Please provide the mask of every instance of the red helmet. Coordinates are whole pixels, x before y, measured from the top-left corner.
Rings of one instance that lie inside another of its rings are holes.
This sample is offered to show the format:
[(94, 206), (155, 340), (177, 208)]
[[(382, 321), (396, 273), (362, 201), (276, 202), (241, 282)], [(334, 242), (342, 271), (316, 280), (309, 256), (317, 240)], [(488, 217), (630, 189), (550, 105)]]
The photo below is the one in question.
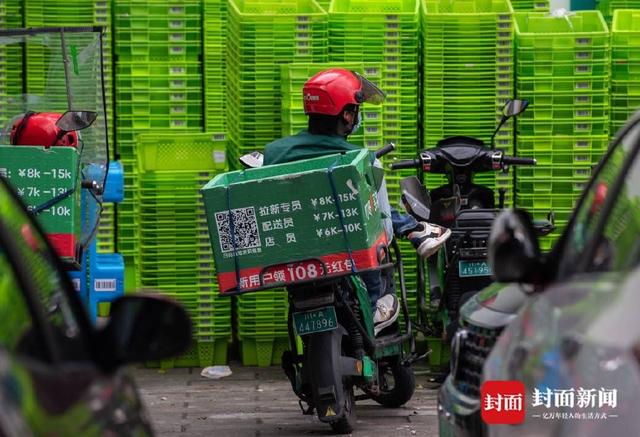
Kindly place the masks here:
[(303, 91), (304, 110), (306, 114), (319, 114), (337, 116), (347, 104), (359, 105), (365, 102), (381, 104), (386, 95), (375, 85), (357, 73), (339, 68), (333, 68), (317, 73), (304, 84)]
[(35, 145), (48, 147), (57, 146), (78, 147), (78, 135), (76, 131), (64, 131), (57, 126), (56, 123), (62, 114), (58, 113), (38, 112), (27, 112), (16, 120), (13, 124), (10, 135), (10, 143), (14, 145)]

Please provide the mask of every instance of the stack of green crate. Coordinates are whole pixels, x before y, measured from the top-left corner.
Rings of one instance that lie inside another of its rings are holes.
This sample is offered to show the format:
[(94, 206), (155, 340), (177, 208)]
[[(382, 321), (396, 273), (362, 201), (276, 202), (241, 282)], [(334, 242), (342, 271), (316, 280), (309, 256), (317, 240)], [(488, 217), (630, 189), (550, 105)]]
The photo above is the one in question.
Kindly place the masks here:
[(515, 11), (531, 11), (542, 12), (549, 11), (550, 7), (550, 0), (511, 0), (512, 6)]
[[(2, 73), (2, 81), (0, 81), (0, 98), (3, 102), (7, 99), (21, 95), (23, 91), (23, 50), (21, 44), (8, 44), (2, 46), (0, 64), (0, 73)], [(22, 1), (18, 0), (5, 0), (0, 3), (0, 28), (4, 29), (19, 28), (23, 28), (23, 8)], [(3, 129), (16, 114), (11, 113), (11, 112), (5, 103), (0, 106), (0, 128)]]
[(226, 117), (225, 112), (225, 40), (227, 18), (226, 14), (227, 6), (227, 0), (202, 0), (203, 4), (202, 20), (204, 45), (203, 50), (204, 74), (204, 98), (205, 110), (204, 117), (205, 131), (210, 132), (225, 132)]
[(287, 293), (283, 290), (265, 290), (240, 296), (237, 301), (237, 318), (236, 331), (237, 337), (241, 344), (241, 356), (243, 365), (267, 367), (273, 364), (280, 364), (282, 353), (289, 348), (287, 325), (288, 299)]
[[(418, 4), (417, 0), (399, 0), (376, 2), (361, 0), (344, 1), (333, 0), (329, 9), (329, 33), (330, 59), (331, 63), (350, 62), (363, 63), (364, 75), (381, 88), (386, 94), (385, 102), (379, 107), (366, 104), (362, 106), (364, 135), (368, 137), (367, 146), (373, 149), (381, 147), (387, 142), (394, 142), (397, 147), (392, 156), (398, 159), (412, 158), (416, 155), (418, 142), (418, 102), (417, 98), (419, 70), (418, 65), (419, 24)], [(391, 192), (397, 184), (391, 184), (390, 188)], [(372, 117), (367, 117), (367, 113), (371, 113)]]
[[(112, 48), (111, 23), (111, 3), (103, 0), (78, 0), (62, 2), (36, 1), (24, 2), (24, 17), (25, 27), (86, 26), (103, 26), (105, 30), (103, 41), (104, 88), (107, 110), (108, 133), (111, 149), (113, 153), (114, 124), (113, 113)], [(29, 93), (36, 94), (41, 93), (46, 82), (47, 60), (40, 47), (31, 45), (27, 51), (27, 86)], [(99, 252), (113, 252), (115, 248), (115, 231), (114, 212), (112, 204), (105, 204), (101, 216), (100, 226), (98, 230), (97, 243)], [(86, 84), (93, 92), (102, 93), (100, 87), (95, 84)], [(78, 84), (74, 83), (74, 87), (77, 93)], [(95, 99), (99, 100), (103, 97), (98, 95)], [(22, 58), (17, 65), (22, 65)]]
[[(238, 166), (238, 158), (243, 154), (256, 150), (262, 150), (266, 144), (282, 136), (281, 102), (280, 95), (280, 65), (297, 62), (301, 63), (326, 62), (328, 52), (327, 41), (328, 29), (326, 12), (313, 0), (266, 2), (262, 0), (229, 0), (228, 9), (226, 66), (227, 82), (226, 87), (227, 133), (229, 141), (228, 158), (231, 166)], [(264, 291), (239, 297), (237, 307), (237, 334), (242, 346), (242, 360), (245, 365), (268, 365), (279, 362), (283, 350), (288, 347), (286, 324), (287, 296), (284, 291)]]
[(246, 153), (263, 149), (266, 144), (280, 137), (282, 130), (280, 92), (280, 65), (296, 62), (327, 62), (327, 15), (314, 0), (283, 1), (243, 0), (229, 0), (228, 8), (226, 68), (227, 78), (227, 132), (229, 140), (229, 162), (234, 167), (238, 167), (238, 157)]
[[(110, 129), (109, 136), (113, 138), (113, 102), (112, 63), (111, 7), (111, 3), (103, 0), (77, 0), (65, 2), (52, 2), (44, 0), (24, 1), (24, 27), (64, 27), (103, 26), (105, 30), (103, 41), (104, 80), (108, 125)], [(47, 78), (42, 76), (46, 71), (46, 58), (42, 56), (41, 47), (31, 47), (27, 52), (27, 88), (30, 93), (42, 91)], [(100, 93), (100, 87), (90, 84), (91, 88)], [(96, 97), (102, 99), (101, 95)]]
[(326, 11), (328, 12), (330, 6), (331, 0), (316, 0), (319, 5)]
[[(105, 98), (107, 105), (107, 114), (108, 132), (111, 151), (113, 151), (113, 137), (114, 127), (113, 110), (112, 53), (111, 18), (111, 2), (100, 0), (76, 0), (71, 2), (25, 1), (25, 27), (83, 26), (104, 26), (103, 49)], [(105, 204), (101, 217), (97, 243), (99, 252), (113, 252), (115, 248), (115, 233), (114, 212), (112, 204)], [(28, 67), (28, 85), (31, 93), (38, 89), (40, 82), (44, 83), (39, 73), (35, 72), (33, 67), (44, 60), (38, 48), (32, 47), (33, 51), (27, 50)]]
[(610, 23), (614, 16), (614, 12), (619, 9), (640, 9), (640, 0), (597, 0), (597, 4), (596, 8), (601, 12), (607, 22)]
[[(508, 0), (465, 0), (452, 2), (448, 0), (422, 0), (423, 97), (423, 121), (424, 127), (423, 148), (435, 147), (441, 139), (452, 136), (464, 135), (482, 139), (489, 148), (491, 136), (502, 114), (501, 110), (505, 102), (513, 96), (513, 29), (512, 20), (513, 10)], [(493, 188), (498, 201), (499, 188), (506, 189), (505, 204), (510, 205), (513, 198), (513, 178), (510, 174), (487, 173), (475, 176), (475, 182)], [(513, 154), (513, 125), (510, 120), (496, 136), (496, 146), (508, 154)], [(427, 175), (428, 186), (433, 188), (446, 182), (443, 176)]]
[[(290, 64), (281, 66), (281, 85), (280, 83), (281, 97), (282, 135), (291, 135), (307, 128), (307, 116), (304, 112), (302, 90), (305, 82), (314, 75), (319, 72), (332, 68), (342, 68), (358, 72), (364, 74), (364, 68), (362, 63), (314, 63), (312, 64)], [(349, 142), (356, 145), (363, 146), (365, 135), (361, 129), (360, 131), (349, 137)], [(377, 115), (377, 112), (365, 112), (365, 116), (372, 114)]]
[(516, 204), (531, 211), (533, 215), (543, 219), (551, 208), (555, 213), (557, 230), (553, 235), (542, 240), (542, 249), (549, 249), (553, 241), (565, 226), (576, 200), (590, 176), (592, 166), (598, 162), (607, 145), (609, 125), (609, 111), (610, 53), (608, 27), (599, 11), (579, 11), (563, 17), (553, 17), (543, 13), (516, 13), (516, 82), (517, 96), (530, 102), (529, 108), (518, 118), (516, 151), (521, 156), (531, 156), (537, 159), (538, 165), (534, 167), (518, 167), (516, 175)]
[[(363, 65), (363, 74), (386, 93), (386, 98), (381, 107), (365, 103), (361, 108), (363, 115), (362, 131), (365, 140), (363, 144), (374, 151), (389, 142), (395, 143), (397, 149), (382, 160), (385, 164), (395, 159), (413, 159), (418, 152), (418, 124), (419, 32), (420, 26), (419, 5), (417, 0), (401, 0), (383, 1), (353, 0), (349, 1), (333, 0), (329, 8), (329, 30), (330, 62), (334, 64), (357, 62)], [(415, 252), (407, 242), (401, 242), (401, 249), (406, 261), (407, 272), (406, 276), (410, 311), (414, 317), (417, 311), (417, 278), (413, 264)], [(391, 205), (398, 207), (400, 196), (399, 182), (403, 177), (416, 174), (412, 169), (392, 172), (387, 171), (385, 175)]]
[(125, 171), (125, 201), (118, 205), (118, 227), (117, 231), (118, 251), (124, 255), (126, 268), (125, 285), (127, 290), (134, 289), (139, 281), (138, 260), (138, 226), (137, 155), (136, 134), (163, 129), (202, 129), (203, 124), (202, 47), (202, 6), (200, 0), (117, 0), (114, 4), (116, 71), (116, 87), (117, 149)]
[[(0, 102), (4, 103), (9, 99), (9, 95), (5, 78), (7, 73), (7, 62), (6, 58), (7, 50), (10, 46), (9, 44), (0, 45), (0, 77), (3, 77), (0, 81)], [(10, 119), (6, 104), (0, 104), (0, 129), (4, 129)], [(4, 2), (0, 4), (0, 28), (3, 29), (7, 28), (6, 19), (6, 5)]]
[(611, 33), (611, 121), (610, 132), (612, 136), (623, 126), (625, 122), (636, 110), (640, 109), (640, 10), (615, 10)]
[(178, 366), (205, 366), (225, 363), (227, 346), (231, 336), (231, 314), (230, 299), (219, 297), (205, 212), (200, 190), (217, 172), (224, 171), (226, 165), (225, 154), (226, 142), (208, 133), (188, 133), (177, 134), (173, 130), (139, 135), (137, 139), (139, 174), (139, 217), (140, 285), (145, 289), (152, 289), (181, 302), (189, 312), (194, 323), (194, 345), (183, 356), (160, 363), (163, 368)]

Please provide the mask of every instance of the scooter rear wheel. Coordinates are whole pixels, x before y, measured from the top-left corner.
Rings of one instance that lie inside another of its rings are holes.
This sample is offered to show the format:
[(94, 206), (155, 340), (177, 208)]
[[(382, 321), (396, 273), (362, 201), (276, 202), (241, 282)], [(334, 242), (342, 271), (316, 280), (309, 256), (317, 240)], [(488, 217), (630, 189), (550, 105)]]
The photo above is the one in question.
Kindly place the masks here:
[(373, 400), (386, 407), (395, 408), (400, 407), (410, 400), (415, 390), (415, 377), (411, 366), (404, 366), (398, 360), (383, 367), (379, 367), (380, 389), (380, 394), (372, 397)]
[(337, 434), (350, 434), (353, 430), (355, 426), (357, 418), (356, 416), (355, 397), (353, 388), (345, 386), (344, 388), (345, 392), (345, 416), (340, 419), (340, 420), (330, 423), (332, 430)]

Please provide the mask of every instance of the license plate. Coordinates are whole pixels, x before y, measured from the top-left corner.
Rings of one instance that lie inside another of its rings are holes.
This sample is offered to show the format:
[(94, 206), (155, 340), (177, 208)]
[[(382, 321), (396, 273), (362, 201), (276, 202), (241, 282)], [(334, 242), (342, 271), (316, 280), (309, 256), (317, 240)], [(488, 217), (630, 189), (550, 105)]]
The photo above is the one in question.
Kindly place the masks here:
[(302, 312), (297, 312), (293, 313), (293, 317), (294, 327), (297, 335), (303, 335), (336, 329), (338, 325), (335, 309), (333, 306), (328, 306), (323, 308)]
[(469, 277), (490, 276), (492, 273), (490, 267), (486, 261), (459, 261), (459, 277)]

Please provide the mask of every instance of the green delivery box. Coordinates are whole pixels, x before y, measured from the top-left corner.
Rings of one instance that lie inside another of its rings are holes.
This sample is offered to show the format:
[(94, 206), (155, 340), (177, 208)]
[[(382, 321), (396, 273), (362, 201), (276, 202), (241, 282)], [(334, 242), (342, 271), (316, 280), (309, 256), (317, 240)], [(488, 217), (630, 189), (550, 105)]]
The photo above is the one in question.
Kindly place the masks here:
[(382, 178), (382, 170), (373, 166), (371, 153), (365, 149), (336, 155), (221, 174), (212, 179), (202, 190), (221, 293), (243, 292), (336, 276), (378, 267), (381, 248), (388, 243), (381, 218), (382, 214), (378, 205), (377, 188)]
[[(0, 145), (0, 174), (9, 179), (11, 184), (16, 190), (22, 201), (31, 209), (38, 208), (56, 197), (74, 189), (78, 183), (78, 169), (79, 152), (73, 147), (56, 147), (46, 148), (38, 146), (30, 146)], [(58, 255), (64, 258), (74, 258), (76, 254), (76, 243), (79, 238), (81, 230), (80, 197), (80, 190), (76, 189), (71, 195), (43, 210), (37, 217)]]

